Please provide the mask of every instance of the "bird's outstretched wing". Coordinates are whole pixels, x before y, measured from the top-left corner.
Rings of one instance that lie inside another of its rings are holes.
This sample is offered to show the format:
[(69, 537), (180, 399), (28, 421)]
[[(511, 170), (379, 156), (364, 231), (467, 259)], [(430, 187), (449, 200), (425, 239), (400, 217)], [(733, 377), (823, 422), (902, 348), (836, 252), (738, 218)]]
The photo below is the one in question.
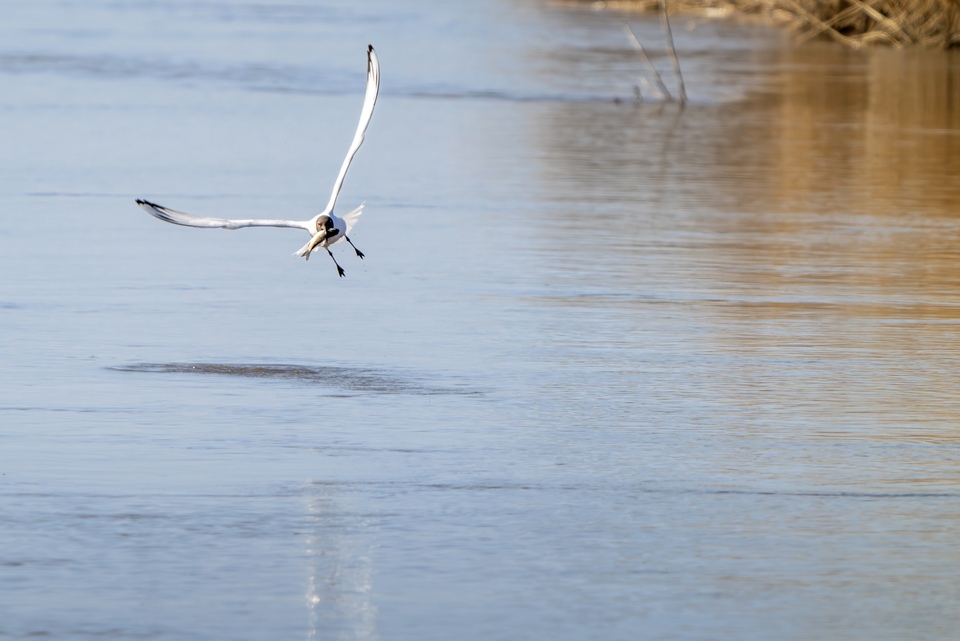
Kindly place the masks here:
[(163, 221), (179, 225), (203, 228), (213, 228), (236, 229), (244, 227), (276, 227), (304, 229), (308, 232), (312, 231), (308, 221), (256, 219), (237, 220), (203, 217), (177, 211), (143, 200), (137, 199), (136, 203), (148, 213)]
[(362, 204), (352, 211), (342, 216), (346, 224), (346, 228), (345, 235), (350, 234), (357, 222), (364, 208), (365, 204)]
[(368, 45), (368, 59), (367, 82), (365, 96), (357, 129), (353, 140), (345, 158), (333, 188), (329, 202), (324, 212), (329, 214), (333, 209), (340, 191), (347, 171), (353, 159), (364, 139), (364, 135), (372, 116), (379, 91), (380, 77), (380, 70), (377, 56), (372, 45)]

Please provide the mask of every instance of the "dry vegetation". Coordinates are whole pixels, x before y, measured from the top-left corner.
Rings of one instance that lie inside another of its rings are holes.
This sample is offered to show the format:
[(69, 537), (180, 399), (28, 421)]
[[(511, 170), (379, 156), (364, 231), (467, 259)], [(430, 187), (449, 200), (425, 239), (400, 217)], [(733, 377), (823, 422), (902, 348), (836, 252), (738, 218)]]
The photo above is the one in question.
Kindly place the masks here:
[[(670, 11), (683, 11), (724, 15), (753, 15), (788, 26), (798, 33), (801, 40), (817, 37), (828, 37), (854, 47), (877, 44), (899, 47), (915, 45), (940, 48), (960, 46), (960, 0), (670, 0)], [(658, 11), (658, 0), (611, 0), (592, 4), (615, 9)]]

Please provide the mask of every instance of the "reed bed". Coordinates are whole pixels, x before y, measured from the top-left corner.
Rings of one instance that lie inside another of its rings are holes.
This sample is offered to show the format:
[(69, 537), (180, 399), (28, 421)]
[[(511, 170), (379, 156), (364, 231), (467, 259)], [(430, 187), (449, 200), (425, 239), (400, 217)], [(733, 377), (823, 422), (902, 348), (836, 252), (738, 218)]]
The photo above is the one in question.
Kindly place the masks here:
[[(721, 16), (755, 16), (768, 21), (787, 26), (796, 32), (801, 41), (819, 37), (827, 37), (856, 48), (878, 44), (895, 47), (916, 46), (943, 48), (960, 46), (960, 0), (670, 0), (670, 10)], [(659, 0), (610, 0), (591, 4), (614, 9), (649, 11), (659, 11)]]

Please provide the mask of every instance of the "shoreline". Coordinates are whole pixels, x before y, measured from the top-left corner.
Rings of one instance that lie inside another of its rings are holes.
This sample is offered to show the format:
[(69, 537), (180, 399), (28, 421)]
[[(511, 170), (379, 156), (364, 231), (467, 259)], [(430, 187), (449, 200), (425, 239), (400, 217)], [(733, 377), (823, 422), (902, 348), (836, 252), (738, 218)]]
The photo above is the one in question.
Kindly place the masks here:
[[(898, 48), (918, 46), (928, 48), (944, 49), (960, 46), (960, 6), (947, 0), (876, 0), (872, 2), (857, 0), (666, 0), (670, 13), (691, 14), (721, 19), (748, 20), (786, 29), (796, 34), (800, 42), (818, 38), (830, 39), (856, 49), (877, 45)], [(558, 4), (624, 12), (655, 13), (660, 10), (660, 0), (608, 0), (604, 1), (568, 0)]]

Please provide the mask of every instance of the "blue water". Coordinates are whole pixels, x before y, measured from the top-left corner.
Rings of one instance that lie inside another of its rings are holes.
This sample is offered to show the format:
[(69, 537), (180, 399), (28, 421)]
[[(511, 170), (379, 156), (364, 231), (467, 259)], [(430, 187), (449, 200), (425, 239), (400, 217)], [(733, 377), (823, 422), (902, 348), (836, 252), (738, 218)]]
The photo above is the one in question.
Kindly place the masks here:
[[(0, 639), (656, 639), (671, 640), (948, 639), (960, 628), (960, 473), (959, 210), (960, 132), (949, 87), (960, 86), (957, 56), (932, 52), (850, 52), (817, 42), (798, 49), (781, 32), (684, 16), (674, 24), (691, 104), (635, 104), (634, 87), (643, 68), (623, 33), (619, 14), (538, 2), (50, 2), (5, 6), (0, 36)], [(367, 259), (339, 250), (344, 280), (322, 254), (305, 263), (292, 255), (307, 239), (292, 229), (200, 230), (162, 224), (135, 207), (135, 197), (209, 216), (308, 218), (324, 205), (360, 114), (368, 42), (380, 53), (383, 83), (375, 116), (341, 192), (339, 212), (367, 203), (352, 238)], [(671, 83), (657, 20), (630, 17), (635, 30)]]

